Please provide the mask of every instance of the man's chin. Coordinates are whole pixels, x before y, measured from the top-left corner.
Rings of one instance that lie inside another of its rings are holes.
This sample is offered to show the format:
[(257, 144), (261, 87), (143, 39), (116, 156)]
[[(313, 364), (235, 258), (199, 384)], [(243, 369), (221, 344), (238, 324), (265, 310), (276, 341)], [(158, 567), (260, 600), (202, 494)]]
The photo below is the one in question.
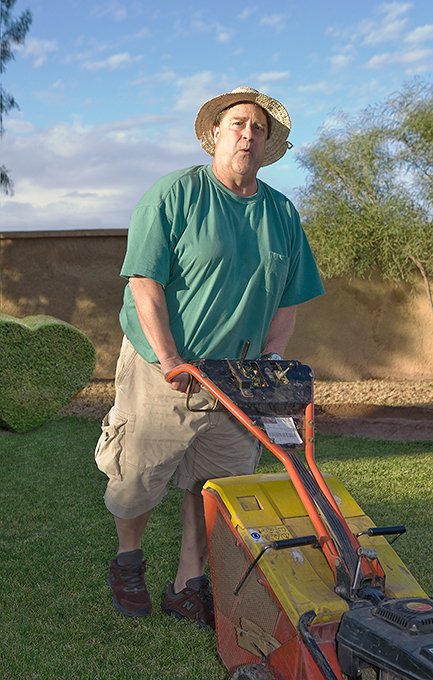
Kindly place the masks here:
[(258, 168), (256, 162), (250, 155), (242, 159), (236, 159), (232, 166), (234, 171), (238, 174), (245, 175), (257, 172)]

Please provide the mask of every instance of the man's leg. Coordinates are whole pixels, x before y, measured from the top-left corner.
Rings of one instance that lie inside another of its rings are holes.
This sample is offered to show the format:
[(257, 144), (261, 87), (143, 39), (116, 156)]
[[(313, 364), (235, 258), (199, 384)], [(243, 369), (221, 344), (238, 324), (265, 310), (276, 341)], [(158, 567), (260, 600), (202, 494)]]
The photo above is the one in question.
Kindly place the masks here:
[(109, 583), (112, 589), (114, 607), (120, 612), (129, 616), (147, 616), (151, 614), (152, 604), (144, 579), (146, 565), (141, 548), (141, 539), (152, 510), (131, 519), (124, 519), (114, 516), (119, 540), (119, 548), (116, 558), (112, 561), (110, 566)]
[(203, 498), (186, 490), (185, 493), (181, 511), (181, 516), (183, 528), (182, 535), (182, 540), (178, 572), (173, 587), (176, 594), (186, 586), (186, 581), (203, 575), (208, 558), (208, 550), (203, 503)]
[(182, 506), (181, 515), (183, 527), (181, 548), (178, 572), (174, 584), (169, 581), (162, 603), (162, 609), (168, 614), (174, 615), (178, 618), (189, 618), (202, 627), (215, 627), (213, 599), (208, 588), (209, 583), (204, 571), (208, 558), (208, 549), (202, 496), (186, 490)]
[(152, 509), (133, 519), (122, 519), (115, 516), (116, 529), (118, 534), (119, 544), (118, 554), (134, 551), (141, 548), (141, 540), (148, 521), (152, 513)]

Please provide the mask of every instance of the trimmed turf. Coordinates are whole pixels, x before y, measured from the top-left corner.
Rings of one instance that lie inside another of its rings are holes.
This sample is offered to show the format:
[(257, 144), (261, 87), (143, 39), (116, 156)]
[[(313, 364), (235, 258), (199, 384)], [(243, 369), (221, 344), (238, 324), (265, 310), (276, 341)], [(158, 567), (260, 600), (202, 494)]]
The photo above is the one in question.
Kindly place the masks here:
[[(19, 434), (0, 429), (0, 447), (2, 466), (0, 493), (0, 617), (2, 634), (0, 638), (0, 677), (5, 680), (57, 679), (145, 680), (227, 680), (229, 675), (218, 657), (214, 632), (197, 628), (192, 624), (165, 617), (158, 609), (166, 581), (175, 575), (180, 535), (179, 508), (182, 494), (173, 486), (150, 520), (144, 546), (149, 565), (146, 578), (154, 603), (154, 614), (148, 619), (134, 620), (118, 614), (111, 605), (111, 594), (106, 582), (109, 560), (115, 555), (117, 543), (114, 525), (103, 504), (105, 476), (97, 470), (93, 460), (93, 450), (100, 431), (99, 424), (73, 417), (54, 420), (31, 432)], [(320, 436), (317, 445), (317, 459), (322, 469), (336, 474), (377, 524), (406, 524), (409, 532), (396, 543), (396, 549), (427, 592), (433, 593), (430, 529), (432, 523), (433, 443), (381, 442), (344, 437)], [(263, 473), (282, 467), (269, 452), (264, 452), (260, 468)]]
[(89, 338), (81, 331), (68, 323), (50, 316), (42, 315), (31, 316), (21, 319), (0, 313), (0, 424), (16, 432), (30, 431), (54, 416), (59, 409), (67, 405), (71, 397), (88, 384), (94, 372), (96, 364), (96, 350)]

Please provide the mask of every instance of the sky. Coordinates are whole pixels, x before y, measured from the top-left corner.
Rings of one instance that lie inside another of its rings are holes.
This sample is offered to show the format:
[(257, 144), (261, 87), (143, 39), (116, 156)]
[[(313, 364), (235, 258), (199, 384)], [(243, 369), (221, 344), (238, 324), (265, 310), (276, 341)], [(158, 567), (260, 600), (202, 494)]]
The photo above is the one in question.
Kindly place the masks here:
[(6, 131), (0, 143), (0, 164), (9, 168), (16, 194), (0, 197), (0, 232), (37, 230), (126, 229), (133, 209), (145, 191), (162, 175), (183, 167), (211, 162), (194, 135), (194, 118), (205, 100), (244, 84), (280, 100), (289, 112), (293, 127), (289, 138), (294, 146), (279, 162), (260, 170), (259, 177), (293, 199), (306, 178), (295, 159), (304, 146), (313, 143), (321, 126), (331, 123), (334, 112), (342, 110), (351, 115), (381, 101), (417, 76), (430, 81), (433, 71), (433, 6), (431, 0), (380, 2), (369, 0), (291, 0), (192, 2), (125, 0), (17, 0), (13, 12), (16, 17), (29, 8), (34, 18), (24, 46), (20, 47), (2, 77), (2, 86), (20, 105), (3, 120)]

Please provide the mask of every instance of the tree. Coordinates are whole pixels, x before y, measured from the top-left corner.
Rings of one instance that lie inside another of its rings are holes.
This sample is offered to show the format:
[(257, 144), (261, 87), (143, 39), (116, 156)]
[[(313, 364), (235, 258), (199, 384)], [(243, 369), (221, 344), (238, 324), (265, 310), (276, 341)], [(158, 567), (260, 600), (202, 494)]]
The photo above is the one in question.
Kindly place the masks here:
[[(7, 63), (15, 58), (14, 47), (23, 44), (27, 33), (32, 22), (32, 16), (30, 10), (25, 10), (18, 19), (12, 16), (12, 10), (17, 0), (0, 0), (0, 74), (5, 73)], [(20, 109), (13, 96), (9, 93), (5, 92), (0, 83), (0, 140), (5, 131), (3, 125), (4, 116), (8, 114), (11, 109)], [(13, 183), (9, 176), (9, 171), (3, 164), (0, 168), (0, 191), (3, 191), (6, 195), (13, 194)]]
[(403, 84), (402, 91), (391, 96), (381, 105), (367, 109), (365, 114), (381, 124), (395, 144), (396, 159), (400, 167), (404, 170), (409, 171), (412, 184), (412, 189), (422, 204), (426, 203), (430, 211), (433, 200), (433, 84), (419, 79)]
[(430, 280), (433, 275), (433, 226), (432, 222), (433, 188), (433, 86), (415, 81), (377, 107), (370, 107), (352, 119), (342, 114), (336, 116), (336, 125), (321, 128), (315, 142), (301, 150), (296, 160), (308, 173), (305, 186), (298, 191), (297, 201), (303, 222), (322, 274), (325, 278), (336, 276), (369, 276), (373, 269), (377, 269), (384, 280), (411, 282), (412, 286), (417, 279), (416, 274), (421, 274), (432, 313), (433, 309)]

